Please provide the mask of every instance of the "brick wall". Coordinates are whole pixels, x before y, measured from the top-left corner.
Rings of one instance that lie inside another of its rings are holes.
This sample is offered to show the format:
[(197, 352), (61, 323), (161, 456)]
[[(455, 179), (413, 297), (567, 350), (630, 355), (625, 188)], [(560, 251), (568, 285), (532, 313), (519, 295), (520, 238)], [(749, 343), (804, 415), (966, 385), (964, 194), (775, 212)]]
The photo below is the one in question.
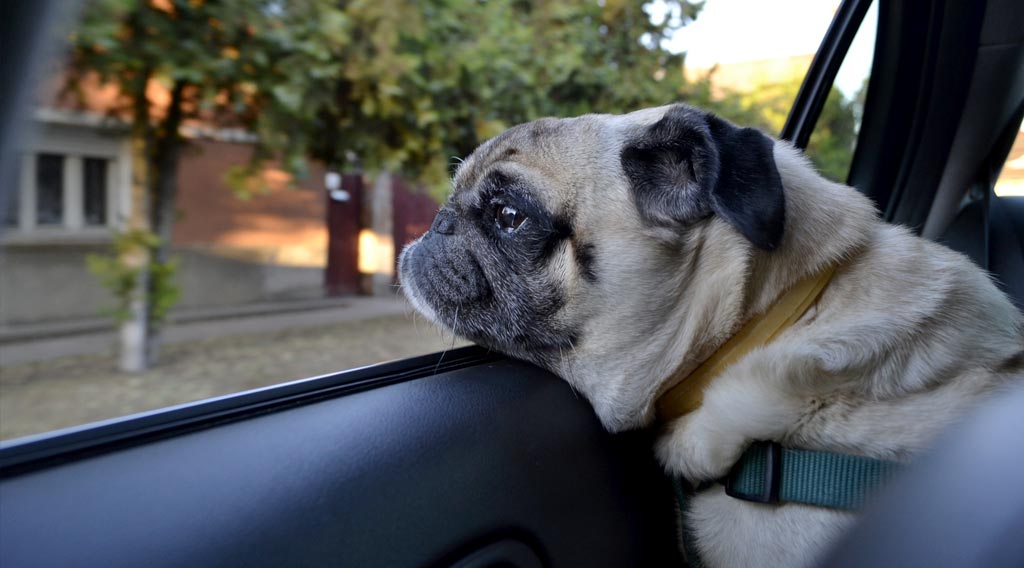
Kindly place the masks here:
[(260, 181), (267, 191), (254, 191), (246, 198), (240, 198), (227, 183), (225, 176), (231, 167), (247, 164), (253, 150), (252, 145), (208, 140), (192, 140), (183, 155), (179, 169), (177, 206), (182, 215), (174, 227), (174, 246), (197, 247), (240, 259), (311, 268), (323, 268), (326, 264), (327, 230), (325, 223), (326, 210), (322, 166), (313, 165), (308, 176), (291, 187), (291, 178), (284, 170), (271, 166), (263, 170)]

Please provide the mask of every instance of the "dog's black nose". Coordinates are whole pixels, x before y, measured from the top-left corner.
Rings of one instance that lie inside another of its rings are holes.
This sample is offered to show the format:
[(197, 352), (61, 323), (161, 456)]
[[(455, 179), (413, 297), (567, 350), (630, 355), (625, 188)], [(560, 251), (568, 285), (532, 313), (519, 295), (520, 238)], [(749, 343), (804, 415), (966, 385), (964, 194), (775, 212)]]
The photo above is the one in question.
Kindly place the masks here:
[(444, 235), (449, 235), (454, 234), (456, 222), (455, 212), (453, 210), (446, 208), (442, 208), (436, 216), (431, 227), (431, 231)]

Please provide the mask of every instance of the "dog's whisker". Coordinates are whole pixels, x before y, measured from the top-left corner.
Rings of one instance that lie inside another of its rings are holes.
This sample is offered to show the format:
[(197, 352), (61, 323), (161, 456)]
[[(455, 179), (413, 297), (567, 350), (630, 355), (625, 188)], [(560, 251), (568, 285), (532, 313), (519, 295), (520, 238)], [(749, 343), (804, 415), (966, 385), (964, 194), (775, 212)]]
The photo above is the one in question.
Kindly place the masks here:
[(420, 331), (418, 326), (419, 314), (414, 310), (413, 309), (412, 315), (412, 319), (415, 333), (419, 336), (420, 336)]
[(459, 321), (459, 312), (461, 308), (461, 303), (456, 308), (452, 329), (452, 345), (454, 346), (455, 341), (457, 336), (457, 328)]
[(574, 356), (578, 356), (578, 353), (575, 345), (571, 338), (567, 339), (567, 340), (573, 352)]
[[(434, 370), (432, 374), (436, 374), (447, 352), (454, 348), (456, 337), (456, 333), (458, 322), (459, 313), (461, 306), (457, 304), (453, 320), (452, 333), (452, 339), (451, 346), (442, 351)], [(442, 339), (443, 337), (443, 331), (442, 333)]]

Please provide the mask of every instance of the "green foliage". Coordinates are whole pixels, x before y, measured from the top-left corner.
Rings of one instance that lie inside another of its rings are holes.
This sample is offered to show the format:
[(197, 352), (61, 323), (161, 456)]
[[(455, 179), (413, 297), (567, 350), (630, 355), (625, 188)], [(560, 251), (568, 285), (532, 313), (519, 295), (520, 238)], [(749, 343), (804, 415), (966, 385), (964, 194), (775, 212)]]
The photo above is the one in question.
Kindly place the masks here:
[(180, 258), (171, 256), (166, 262), (152, 262), (149, 266), (149, 275), (150, 281), (148, 315), (151, 324), (160, 324), (165, 320), (170, 308), (176, 304), (180, 297), (181, 290), (175, 280), (180, 267)]
[(118, 262), (116, 257), (104, 255), (90, 254), (86, 259), (88, 269), (100, 280), (101, 284), (111, 292), (115, 299), (115, 306), (102, 312), (111, 316), (118, 322), (125, 322), (130, 316), (129, 307), (132, 292), (135, 288), (139, 270), (129, 268)]
[(143, 249), (148, 253), (142, 256), (148, 258), (149, 296), (148, 316), (150, 325), (157, 325), (165, 319), (169, 310), (179, 299), (180, 289), (174, 280), (180, 265), (179, 260), (173, 257), (163, 263), (154, 261), (156, 251), (160, 244), (159, 237), (148, 231), (129, 230), (115, 233), (111, 253), (107, 255), (91, 254), (86, 259), (87, 267), (114, 296), (115, 305), (107, 312), (120, 323), (129, 318), (132, 296), (142, 272), (141, 267), (129, 266), (124, 259), (130, 257), (132, 252)]
[[(414, 90), (425, 91), (433, 103), (420, 105), (434, 112), (407, 125), (410, 132), (429, 131), (437, 146), (423, 149), (433, 157), (465, 156), (483, 141), (510, 126), (544, 116), (571, 116), (593, 112), (614, 113), (675, 101), (683, 84), (682, 58), (660, 48), (660, 40), (697, 13), (693, 3), (673, 2), (681, 17), (653, 25), (641, 2), (599, 2), (588, 1), (536, 2), (506, 1), (444, 3), (443, 9), (427, 4), (425, 19), (429, 30), (426, 38), (450, 38), (432, 49), (417, 48), (424, 54), (411, 78)], [(442, 182), (448, 173), (446, 164), (427, 163), (427, 178)]]

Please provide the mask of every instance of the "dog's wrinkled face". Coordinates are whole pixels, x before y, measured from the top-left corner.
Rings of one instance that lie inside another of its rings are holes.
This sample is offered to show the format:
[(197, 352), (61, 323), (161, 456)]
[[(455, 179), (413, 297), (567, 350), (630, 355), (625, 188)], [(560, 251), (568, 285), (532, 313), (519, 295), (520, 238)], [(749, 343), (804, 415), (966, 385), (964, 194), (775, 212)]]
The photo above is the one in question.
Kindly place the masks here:
[(591, 115), (570, 119), (544, 119), (515, 127), (482, 145), (459, 167), (450, 199), (439, 212), (429, 232), (402, 251), (399, 276), (406, 294), (417, 310), (435, 322), (482, 345), (541, 365), (564, 377), (593, 403), (605, 425), (614, 431), (644, 422), (658, 384), (638, 371), (656, 336), (665, 333), (665, 319), (678, 300), (681, 279), (686, 276), (687, 236), (716, 219), (737, 242), (770, 250), (781, 241), (784, 210), (782, 187), (772, 159), (772, 141), (754, 130), (739, 128), (689, 106), (673, 105), (620, 116)]

